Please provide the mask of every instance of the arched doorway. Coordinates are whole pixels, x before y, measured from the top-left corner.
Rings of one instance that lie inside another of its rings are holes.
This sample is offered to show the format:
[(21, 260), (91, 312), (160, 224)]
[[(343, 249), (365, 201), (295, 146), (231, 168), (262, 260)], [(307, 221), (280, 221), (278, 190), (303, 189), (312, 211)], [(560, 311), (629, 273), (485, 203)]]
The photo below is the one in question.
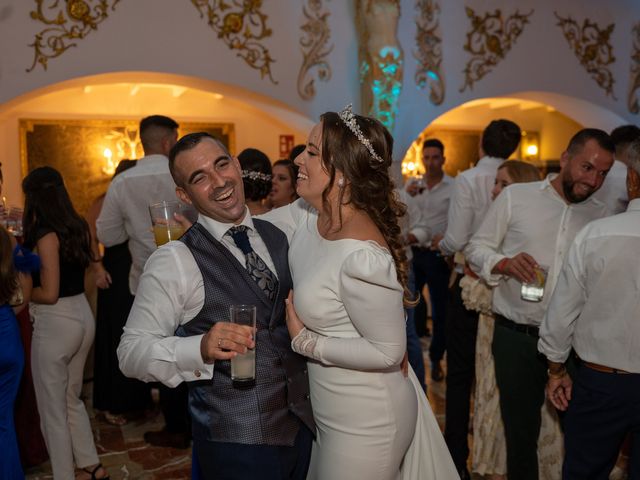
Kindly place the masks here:
[[(51, 85), (28, 93), (3, 104), (0, 108), (0, 152), (5, 180), (4, 194), (11, 203), (21, 204), (20, 181), (27, 168), (25, 147), (21, 139), (20, 125), (26, 120), (43, 121), (62, 127), (69, 124), (112, 122), (120, 120), (136, 123), (140, 118), (152, 114), (163, 114), (176, 118), (180, 123), (233, 125), (232, 154), (249, 146), (261, 149), (274, 161), (280, 157), (280, 136), (285, 135), (293, 139), (294, 143), (303, 143), (314, 122), (305, 116), (274, 100), (237, 87), (194, 77), (146, 72), (120, 72), (79, 78)], [(109, 148), (114, 156), (119, 153), (106, 142), (79, 148), (83, 138), (74, 138), (70, 142), (78, 142), (77, 148), (72, 148), (68, 162), (105, 162), (105, 148)], [(82, 179), (90, 185), (98, 183), (100, 189), (108, 180), (108, 174), (101, 177), (98, 172), (98, 177)], [(130, 150), (120, 154), (123, 158), (133, 156)]]
[(595, 104), (579, 99), (549, 92), (535, 92), (531, 91), (500, 97), (474, 99), (444, 113), (428, 125), (414, 141), (407, 151), (402, 163), (402, 171), (404, 178), (424, 173), (421, 161), (421, 145), (426, 138), (437, 137), (444, 143), (447, 160), (445, 167), (446, 173), (453, 176), (477, 162), (479, 141), (482, 130), (493, 119), (504, 118), (516, 121), (523, 131), (523, 138), (519, 149), (514, 153), (513, 158), (529, 161), (543, 168), (556, 168), (558, 160), (572, 135), (584, 127), (594, 127), (609, 131), (618, 126), (628, 123), (624, 118)]

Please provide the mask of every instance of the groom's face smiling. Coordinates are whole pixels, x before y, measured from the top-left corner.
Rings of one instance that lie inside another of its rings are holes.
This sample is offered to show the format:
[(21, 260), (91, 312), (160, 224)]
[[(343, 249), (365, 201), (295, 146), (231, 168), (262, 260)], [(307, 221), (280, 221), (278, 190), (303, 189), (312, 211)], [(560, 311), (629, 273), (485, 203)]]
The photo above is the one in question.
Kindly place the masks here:
[(179, 177), (180, 183), (176, 190), (179, 198), (183, 201), (193, 206), (202, 214), (220, 222), (239, 224), (243, 219), (246, 213), (242, 178), (239, 162), (234, 158), (214, 140), (209, 138), (203, 138), (196, 146), (191, 149), (180, 152), (175, 159), (175, 170)]

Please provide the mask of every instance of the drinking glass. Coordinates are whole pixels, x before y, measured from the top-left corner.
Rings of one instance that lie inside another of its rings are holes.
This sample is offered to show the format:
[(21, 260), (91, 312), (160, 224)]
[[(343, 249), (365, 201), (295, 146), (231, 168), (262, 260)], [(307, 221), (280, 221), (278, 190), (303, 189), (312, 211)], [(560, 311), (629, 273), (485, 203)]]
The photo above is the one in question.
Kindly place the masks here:
[[(235, 357), (231, 359), (231, 377), (234, 384), (241, 384), (250, 383), (255, 381), (255, 347), (247, 350), (246, 354), (239, 354)], [(236, 324), (250, 326), (254, 334), (255, 339), (256, 319), (256, 306), (252, 305), (230, 305), (230, 322)]]
[(184, 233), (184, 227), (175, 219), (174, 214), (182, 212), (182, 205), (177, 201), (163, 201), (149, 206), (149, 210), (152, 222), (154, 235), (156, 244), (159, 247), (170, 241), (179, 239)]
[(526, 301), (535, 302), (539, 302), (542, 300), (548, 273), (548, 267), (543, 265), (538, 265), (535, 269), (535, 279), (531, 282), (523, 282), (521, 288), (521, 299)]

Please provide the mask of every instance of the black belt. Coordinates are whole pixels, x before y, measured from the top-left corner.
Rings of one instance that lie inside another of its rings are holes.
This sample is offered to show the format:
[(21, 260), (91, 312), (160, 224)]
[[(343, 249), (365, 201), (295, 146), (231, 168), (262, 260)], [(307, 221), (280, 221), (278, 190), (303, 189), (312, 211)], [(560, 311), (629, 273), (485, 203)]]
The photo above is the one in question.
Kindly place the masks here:
[(527, 325), (521, 324), (516, 323), (499, 314), (495, 314), (495, 320), (497, 324), (505, 327), (525, 334), (533, 337), (538, 338), (539, 336), (539, 327), (531, 325)]

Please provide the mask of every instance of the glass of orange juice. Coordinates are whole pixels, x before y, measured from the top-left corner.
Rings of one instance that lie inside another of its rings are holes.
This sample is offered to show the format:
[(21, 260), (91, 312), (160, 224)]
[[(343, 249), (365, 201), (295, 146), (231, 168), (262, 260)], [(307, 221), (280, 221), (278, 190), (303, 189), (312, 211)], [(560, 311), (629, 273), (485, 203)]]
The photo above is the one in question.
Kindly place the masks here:
[(170, 241), (179, 239), (184, 233), (184, 228), (174, 217), (174, 213), (181, 213), (182, 205), (177, 201), (162, 201), (162, 202), (151, 204), (149, 210), (152, 222), (155, 240), (158, 247)]

